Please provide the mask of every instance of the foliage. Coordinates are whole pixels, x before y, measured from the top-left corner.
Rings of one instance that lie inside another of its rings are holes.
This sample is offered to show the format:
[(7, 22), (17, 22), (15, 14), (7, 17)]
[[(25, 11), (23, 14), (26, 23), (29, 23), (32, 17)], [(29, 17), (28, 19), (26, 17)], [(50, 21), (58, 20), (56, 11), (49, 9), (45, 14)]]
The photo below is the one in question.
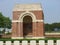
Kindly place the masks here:
[(0, 11), (0, 28), (11, 28), (11, 22), (10, 18), (3, 16), (3, 15)]
[(55, 44), (56, 42), (56, 40), (60, 40), (60, 38), (50, 38), (38, 39), (15, 39), (7, 38), (3, 39), (5, 38), (0, 38), (0, 41), (5, 41), (3, 42), (8, 41), (10, 41), (15, 42), (13, 41), (18, 41), (22, 42), (24, 40), (28, 41), (28, 44), (31, 40), (35, 40), (38, 44), (39, 40), (45, 40), (46, 44), (48, 40), (53, 40)]
[(59, 33), (60, 29), (60, 23), (54, 23), (50, 24), (45, 24), (45, 31), (48, 32), (58, 31)]

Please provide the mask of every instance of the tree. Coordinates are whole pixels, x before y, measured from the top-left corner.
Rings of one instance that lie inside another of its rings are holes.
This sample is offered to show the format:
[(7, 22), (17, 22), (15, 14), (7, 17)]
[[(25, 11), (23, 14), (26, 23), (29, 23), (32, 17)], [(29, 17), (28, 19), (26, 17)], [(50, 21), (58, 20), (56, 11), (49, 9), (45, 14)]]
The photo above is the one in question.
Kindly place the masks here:
[(5, 33), (6, 28), (9, 28), (10, 30), (11, 26), (11, 21), (9, 17), (2, 16), (4, 15), (0, 12), (0, 28), (5, 28), (1, 31), (0, 32)]
[(60, 31), (60, 23), (53, 23), (51, 24), (45, 24), (45, 30), (46, 32), (50, 32), (55, 31), (56, 28), (58, 32), (59, 29)]
[(4, 28), (9, 28), (10, 30), (11, 26), (11, 21), (8, 17), (4, 17)]
[(0, 29), (1, 27), (4, 28), (11, 28), (11, 22), (10, 18), (3, 16), (3, 15), (0, 11)]
[(5, 20), (3, 19), (4, 17), (2, 13), (0, 11), (0, 27), (3, 27), (4, 25), (3, 21)]

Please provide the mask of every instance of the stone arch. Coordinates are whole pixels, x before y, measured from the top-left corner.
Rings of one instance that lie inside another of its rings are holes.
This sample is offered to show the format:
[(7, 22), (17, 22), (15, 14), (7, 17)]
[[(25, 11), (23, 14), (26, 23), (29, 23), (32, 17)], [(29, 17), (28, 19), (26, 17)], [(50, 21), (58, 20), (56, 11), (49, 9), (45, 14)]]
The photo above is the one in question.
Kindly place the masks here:
[[(41, 10), (41, 5), (40, 4), (17, 4), (15, 7), (13, 11), (12, 30), (13, 33), (12, 33), (12, 39), (21, 39), (24, 38), (24, 35), (23, 35), (23, 20), (25, 16), (30, 16), (32, 18), (32, 21), (31, 22), (32, 22), (32, 36), (31, 39), (34, 39), (35, 38), (35, 39), (44, 38), (44, 19), (43, 19), (43, 14), (42, 13), (43, 13), (43, 10)], [(30, 12), (30, 11), (33, 11), (33, 12)], [(21, 13), (19, 16), (19, 13)], [(32, 7), (33, 7), (33, 8)], [(21, 13), (22, 12), (22, 13)], [(39, 15), (39, 16), (38, 16)], [(27, 18), (28, 19), (28, 18)], [(26, 20), (25, 20), (26, 21)], [(27, 26), (28, 27), (28, 26)], [(17, 33), (18, 32), (18, 33)], [(28, 34), (29, 35), (29, 34)]]
[(22, 22), (22, 24), (20, 25), (22, 28), (21, 27), (22, 31), (23, 35), (22, 33), (23, 37), (25, 37), (23, 32), (23, 21), (24, 17), (29, 16), (32, 18), (32, 28), (33, 26), (32, 30), (31, 35), (32, 33), (31, 37), (32, 36), (34, 32), (33, 31), (34, 27), (33, 24), (34, 26), (33, 22), (36, 22), (36, 17), (33, 13), (29, 12), (25, 12), (21, 14), (19, 18), (20, 22)]
[(20, 22), (23, 22), (23, 18), (26, 16), (31, 16), (32, 18), (32, 22), (36, 22), (36, 17), (33, 13), (29, 12), (25, 12), (21, 14), (19, 18)]

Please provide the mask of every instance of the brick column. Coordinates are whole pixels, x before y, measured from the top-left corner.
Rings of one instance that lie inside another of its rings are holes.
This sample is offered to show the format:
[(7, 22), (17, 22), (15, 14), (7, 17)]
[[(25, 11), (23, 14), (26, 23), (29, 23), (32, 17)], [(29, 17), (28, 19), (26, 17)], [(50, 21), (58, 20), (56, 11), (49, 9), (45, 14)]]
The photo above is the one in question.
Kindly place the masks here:
[(38, 22), (36, 26), (37, 29), (36, 32), (37, 35), (35, 36), (39, 37), (43, 37), (44, 35), (44, 27), (42, 22)]
[(23, 37), (23, 22), (20, 22), (20, 36)]
[(32, 28), (33, 37), (37, 36), (36, 35), (36, 23), (34, 21), (32, 25), (33, 29)]
[(18, 22), (18, 31), (17, 29), (18, 33), (18, 37), (20, 37), (20, 22)]
[(16, 37), (17, 36), (16, 32), (17, 28), (17, 26), (16, 22), (13, 22), (12, 25), (12, 37)]

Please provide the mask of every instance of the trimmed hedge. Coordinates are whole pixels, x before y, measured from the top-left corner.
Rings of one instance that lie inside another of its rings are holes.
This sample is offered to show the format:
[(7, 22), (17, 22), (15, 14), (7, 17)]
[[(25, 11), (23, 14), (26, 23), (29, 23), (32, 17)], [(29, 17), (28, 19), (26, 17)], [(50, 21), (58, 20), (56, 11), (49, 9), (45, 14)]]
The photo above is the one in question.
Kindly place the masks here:
[(0, 41), (3, 41), (5, 44), (5, 41), (12, 41), (13, 44), (14, 41), (18, 41), (22, 42), (24, 40), (28, 41), (28, 43), (32, 40), (36, 40), (37, 44), (39, 41), (40, 40), (45, 40), (45, 42), (46, 44), (48, 40), (53, 40), (55, 44), (56, 42), (56, 40), (60, 40), (60, 38), (51, 38), (39, 39), (17, 39), (5, 38), (0, 38)]

